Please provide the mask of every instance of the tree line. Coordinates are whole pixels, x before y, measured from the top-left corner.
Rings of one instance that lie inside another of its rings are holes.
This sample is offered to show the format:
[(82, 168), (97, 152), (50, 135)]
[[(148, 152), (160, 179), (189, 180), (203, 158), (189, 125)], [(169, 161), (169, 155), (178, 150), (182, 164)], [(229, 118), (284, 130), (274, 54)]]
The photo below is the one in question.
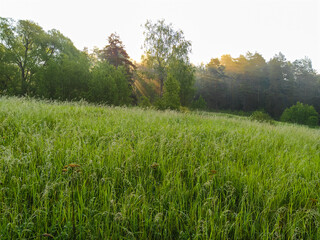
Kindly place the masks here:
[(89, 55), (87, 50), (81, 51), (75, 47), (70, 39), (66, 37), (57, 30), (44, 31), (40, 26), (33, 22), (24, 20), (15, 21), (11, 19), (0, 18), (0, 60), (1, 64), (0, 79), (0, 90), (2, 94), (15, 95), (26, 95), (51, 99), (68, 100), (76, 100), (85, 99), (91, 102), (104, 102), (110, 104), (119, 105), (128, 104), (132, 101), (131, 97), (132, 93), (132, 73), (135, 66), (129, 59), (128, 55), (125, 51), (122, 43), (116, 34), (110, 35), (108, 39), (108, 46)]
[(178, 109), (182, 107), (216, 110), (247, 111), (264, 110), (275, 118), (279, 118), (283, 110), (299, 101), (313, 106), (320, 112), (320, 77), (312, 67), (311, 59), (306, 58), (291, 62), (286, 60), (284, 55), (280, 52), (267, 62), (259, 53), (248, 53), (233, 59), (230, 55), (224, 55), (219, 58), (212, 58), (209, 63), (195, 66), (190, 63), (191, 42), (185, 39), (183, 31), (174, 29), (172, 24), (167, 24), (163, 19), (156, 22), (147, 21), (144, 27), (144, 48), (145, 52), (140, 63), (134, 63), (130, 58), (119, 36), (115, 32), (108, 37), (106, 46), (102, 49), (95, 48), (91, 53), (86, 49), (80, 51), (73, 45), (72, 41), (57, 30), (44, 31), (39, 25), (31, 21), (0, 18), (0, 94), (25, 96), (24, 95), (50, 99), (69, 100), (77, 100), (84, 99), (90, 102), (103, 103), (115, 105), (131, 105), (154, 106), (160, 109)]
[(202, 96), (206, 101), (209, 108), (216, 109), (226, 109), (246, 111), (253, 111), (259, 109), (266, 111), (274, 118), (279, 118), (283, 111), (288, 107), (293, 105), (299, 101), (314, 106), (319, 113), (320, 107), (320, 77), (312, 67), (312, 61), (308, 58), (301, 59), (293, 62), (287, 61), (285, 57), (282, 53), (277, 54), (267, 62), (260, 54), (248, 52), (246, 55), (241, 55), (237, 58), (233, 58), (229, 55), (224, 55), (219, 58), (212, 59), (208, 64), (197, 69), (196, 86), (198, 96)]

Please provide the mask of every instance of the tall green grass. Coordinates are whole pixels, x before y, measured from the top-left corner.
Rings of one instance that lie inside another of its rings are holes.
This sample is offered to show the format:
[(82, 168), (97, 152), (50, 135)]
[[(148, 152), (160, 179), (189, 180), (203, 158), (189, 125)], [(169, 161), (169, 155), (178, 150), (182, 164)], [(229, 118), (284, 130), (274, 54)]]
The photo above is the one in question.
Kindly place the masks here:
[[(243, 118), (220, 114), (162, 112), (132, 108), (93, 106), (83, 103), (60, 103), (1, 97), (0, 102), (0, 239), (44, 239), (43, 233), (50, 234), (57, 239), (320, 239), (320, 131), (302, 126), (258, 123)], [(80, 164), (80, 173), (69, 167), (67, 172), (61, 172), (70, 163)]]

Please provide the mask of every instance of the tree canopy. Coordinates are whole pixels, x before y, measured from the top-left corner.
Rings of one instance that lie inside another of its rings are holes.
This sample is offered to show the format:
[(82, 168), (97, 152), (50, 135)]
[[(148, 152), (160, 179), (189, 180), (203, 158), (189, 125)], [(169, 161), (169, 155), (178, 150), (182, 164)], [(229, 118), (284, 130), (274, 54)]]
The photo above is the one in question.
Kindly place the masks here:
[(155, 23), (148, 20), (144, 26), (145, 28), (144, 34), (145, 38), (144, 45), (146, 55), (151, 67), (155, 69), (158, 74), (160, 83), (160, 96), (164, 95), (163, 94), (163, 88), (167, 73), (167, 69), (171, 61), (176, 59), (185, 62), (189, 61), (188, 55), (191, 51), (191, 42), (184, 39), (184, 35), (182, 30), (174, 30), (172, 24), (166, 24), (164, 20), (159, 20)]
[(133, 71), (136, 67), (132, 61), (131, 61), (129, 56), (125, 49), (125, 47), (120, 38), (116, 33), (112, 33), (108, 38), (108, 45), (107, 45), (101, 50), (99, 55), (100, 59), (108, 61), (111, 64), (116, 67), (123, 66), (126, 70), (127, 74), (132, 78), (132, 73)]

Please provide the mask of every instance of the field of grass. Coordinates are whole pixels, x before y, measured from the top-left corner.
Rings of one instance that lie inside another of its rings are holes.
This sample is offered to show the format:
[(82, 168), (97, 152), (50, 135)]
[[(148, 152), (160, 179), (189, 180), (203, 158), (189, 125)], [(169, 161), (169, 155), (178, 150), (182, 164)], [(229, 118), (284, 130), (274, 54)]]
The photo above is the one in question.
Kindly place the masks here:
[(220, 114), (163, 112), (133, 108), (93, 106), (83, 103), (60, 103), (1, 97), (0, 102), (0, 239), (61, 239), (320, 239), (320, 131), (301, 126), (277, 124), (272, 125), (250, 121), (246, 118)]

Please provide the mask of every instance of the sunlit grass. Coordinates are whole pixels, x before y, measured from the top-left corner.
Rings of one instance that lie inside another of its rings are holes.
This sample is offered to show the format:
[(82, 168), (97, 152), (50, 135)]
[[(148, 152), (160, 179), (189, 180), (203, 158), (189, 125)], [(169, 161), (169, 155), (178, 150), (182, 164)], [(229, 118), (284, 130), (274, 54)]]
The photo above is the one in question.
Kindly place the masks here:
[(320, 130), (300, 126), (276, 124), (272, 125), (249, 121), (247, 118), (221, 114), (195, 113), (186, 114), (129, 108), (91, 106), (85, 103), (58, 103), (12, 98), (0, 98), (0, 239), (43, 239), (43, 234), (49, 234), (60, 239), (95, 239), (320, 239), (320, 204)]

